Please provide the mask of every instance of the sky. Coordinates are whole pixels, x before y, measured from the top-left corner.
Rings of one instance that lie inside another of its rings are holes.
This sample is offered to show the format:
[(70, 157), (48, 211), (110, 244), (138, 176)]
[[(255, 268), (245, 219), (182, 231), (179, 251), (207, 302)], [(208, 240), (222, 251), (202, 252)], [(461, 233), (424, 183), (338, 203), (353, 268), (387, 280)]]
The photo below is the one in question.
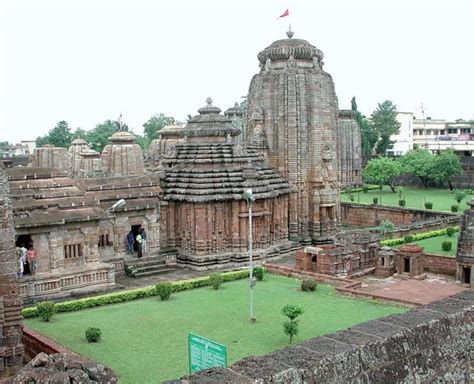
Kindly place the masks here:
[[(391, 99), (401, 111), (412, 112), (421, 117), (420, 104), (425, 106), (426, 116), (443, 119), (474, 118), (474, 35), (474, 9), (472, 0), (362, 0), (206, 0), (60, 0), (0, 0), (0, 141), (20, 142), (44, 135), (61, 120), (66, 120), (73, 129), (80, 127), (87, 130), (108, 119), (117, 119), (122, 112), (124, 122), (135, 132), (143, 133), (142, 124), (157, 112), (185, 121), (188, 114), (195, 115), (208, 96), (224, 111), (247, 94), (252, 76), (259, 71), (257, 54), (275, 40), (283, 38), (290, 22), (296, 38), (305, 39), (324, 52), (325, 69), (334, 79), (340, 109), (350, 108), (350, 100), (355, 95), (361, 112), (369, 116), (380, 102)], [(289, 18), (276, 19), (288, 8)]]

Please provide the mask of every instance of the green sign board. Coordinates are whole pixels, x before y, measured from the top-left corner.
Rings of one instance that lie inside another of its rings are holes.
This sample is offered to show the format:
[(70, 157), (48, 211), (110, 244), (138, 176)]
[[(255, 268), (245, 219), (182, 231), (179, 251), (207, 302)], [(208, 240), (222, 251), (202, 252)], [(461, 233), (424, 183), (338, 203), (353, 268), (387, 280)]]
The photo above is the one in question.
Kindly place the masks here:
[(226, 348), (224, 345), (216, 343), (212, 341), (189, 332), (188, 337), (189, 369), (190, 374), (205, 369), (215, 367), (227, 367), (227, 357)]

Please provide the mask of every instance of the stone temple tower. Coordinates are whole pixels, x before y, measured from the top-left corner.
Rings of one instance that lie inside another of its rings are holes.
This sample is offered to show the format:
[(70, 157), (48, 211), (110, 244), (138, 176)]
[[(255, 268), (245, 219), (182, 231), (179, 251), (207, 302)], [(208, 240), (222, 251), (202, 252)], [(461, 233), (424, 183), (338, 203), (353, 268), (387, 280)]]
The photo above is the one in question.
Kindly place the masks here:
[(307, 242), (325, 243), (331, 240), (336, 230), (339, 205), (337, 181), (336, 139), (338, 108), (334, 85), (331, 76), (323, 70), (323, 52), (304, 40), (292, 38), (293, 32), (289, 31), (287, 39), (277, 40), (258, 54), (260, 65), (260, 72), (254, 76), (251, 82), (248, 97), (248, 142), (253, 146), (257, 143), (268, 147), (263, 149), (271, 166), (276, 167), (298, 191), (290, 196), (289, 210), (289, 239)]

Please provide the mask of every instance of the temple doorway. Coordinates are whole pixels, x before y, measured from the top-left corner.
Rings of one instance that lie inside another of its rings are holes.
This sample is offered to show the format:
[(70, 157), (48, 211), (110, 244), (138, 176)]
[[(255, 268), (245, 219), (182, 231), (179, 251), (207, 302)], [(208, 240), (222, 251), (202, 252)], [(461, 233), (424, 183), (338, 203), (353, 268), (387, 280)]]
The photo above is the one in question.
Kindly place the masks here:
[(467, 284), (470, 285), (471, 283), (471, 268), (467, 266), (463, 266), (462, 268), (461, 275), (461, 281), (463, 284)]
[(410, 259), (408, 258), (404, 258), (404, 267), (403, 271), (406, 273), (410, 273)]
[[(19, 248), (24, 247), (28, 250), (30, 246), (33, 246), (33, 241), (30, 235), (28, 234), (24, 234), (18, 236), (15, 243), (15, 246)], [(28, 260), (25, 260), (24, 269), (22, 274), (27, 275), (31, 274), (29, 265)]]
[[(136, 237), (139, 233), (140, 232), (142, 227), (141, 224), (136, 224), (138, 225), (131, 225), (131, 229), (134, 236), (134, 239), (136, 239)], [(138, 246), (136, 242), (134, 240), (134, 251), (138, 251)]]

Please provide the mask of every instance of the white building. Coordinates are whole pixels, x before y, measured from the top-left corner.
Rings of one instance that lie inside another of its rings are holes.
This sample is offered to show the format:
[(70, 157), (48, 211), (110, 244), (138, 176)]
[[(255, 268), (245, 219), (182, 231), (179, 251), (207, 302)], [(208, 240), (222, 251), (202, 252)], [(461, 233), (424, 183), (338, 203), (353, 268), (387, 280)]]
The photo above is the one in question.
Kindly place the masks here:
[(474, 124), (458, 121), (454, 122), (450, 122), (440, 119), (432, 119), (428, 117), (425, 119), (416, 119), (411, 112), (398, 112), (397, 119), (401, 124), (400, 131), (398, 135), (391, 136), (391, 140), (395, 141), (394, 147), (387, 152), (388, 155), (399, 156), (416, 147), (428, 149), (433, 153), (436, 153), (447, 148), (451, 148), (461, 156), (472, 156), (474, 153)]

